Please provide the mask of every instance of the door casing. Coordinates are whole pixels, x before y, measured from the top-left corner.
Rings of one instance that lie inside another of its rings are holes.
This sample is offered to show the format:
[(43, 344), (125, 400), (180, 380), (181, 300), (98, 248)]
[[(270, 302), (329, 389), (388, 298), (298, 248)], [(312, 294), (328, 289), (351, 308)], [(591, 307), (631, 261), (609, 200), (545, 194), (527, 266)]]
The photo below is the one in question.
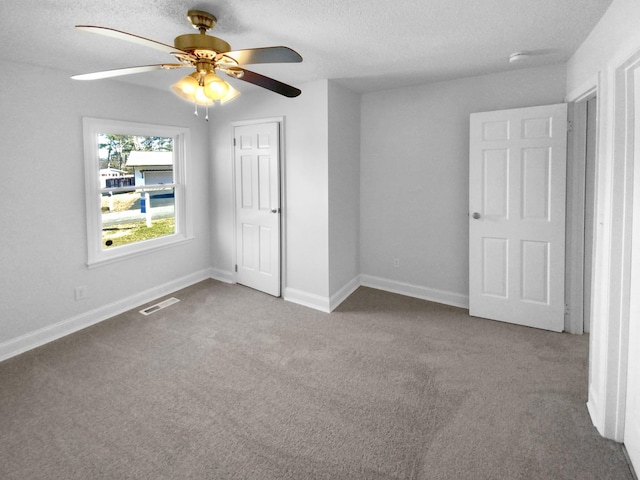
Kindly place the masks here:
[[(598, 97), (595, 85), (576, 98), (569, 105), (570, 128), (568, 135), (567, 170), (567, 211), (566, 234), (566, 278), (565, 282), (566, 300), (565, 331), (574, 334), (582, 334), (584, 330), (584, 318), (591, 314), (585, 310), (590, 307), (590, 291), (586, 291), (585, 278), (585, 263), (593, 261), (593, 250), (588, 251), (588, 244), (585, 240), (585, 235), (595, 235), (594, 225), (590, 228), (585, 223), (586, 202), (595, 197), (595, 182), (596, 164), (587, 162), (587, 104)], [(594, 140), (596, 151), (598, 147), (597, 127)], [(595, 209), (595, 200), (591, 207)], [(589, 178), (592, 183), (586, 184)]]
[[(630, 459), (636, 471), (640, 470), (640, 317), (640, 169), (636, 168), (634, 172), (633, 190), (632, 251), (631, 257), (630, 288), (628, 354), (626, 394), (624, 423), (624, 442)], [(640, 107), (640, 68), (634, 71), (634, 85), (635, 89), (634, 106), (634, 150), (633, 154), (636, 166), (640, 157)]]

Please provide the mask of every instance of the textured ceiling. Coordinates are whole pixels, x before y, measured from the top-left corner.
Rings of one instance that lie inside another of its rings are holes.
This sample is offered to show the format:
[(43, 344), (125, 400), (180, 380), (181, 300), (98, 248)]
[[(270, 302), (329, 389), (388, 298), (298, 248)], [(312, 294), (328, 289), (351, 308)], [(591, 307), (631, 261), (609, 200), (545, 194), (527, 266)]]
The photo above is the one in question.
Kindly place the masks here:
[[(0, 4), (0, 40), (3, 46), (0, 58), (11, 61), (44, 65), (72, 74), (173, 61), (172, 57), (157, 51), (119, 40), (74, 30), (75, 24), (90, 24), (114, 28), (170, 44), (177, 35), (195, 33), (185, 17), (189, 8), (209, 11), (218, 18), (218, 24), (210, 33), (230, 43), (233, 49), (286, 45), (299, 52), (305, 61), (301, 64), (258, 65), (249, 69), (294, 85), (322, 78), (334, 79), (353, 90), (362, 92), (430, 82), (566, 61), (589, 33), (610, 4), (612, 0), (395, 0), (223, 0), (215, 1), (159, 0), (3, 0)], [(165, 89), (185, 71), (159, 71), (121, 78), (125, 81)], [(513, 65), (508, 63), (508, 54), (523, 50), (534, 52), (527, 63)], [(240, 81), (239, 89), (257, 88)]]

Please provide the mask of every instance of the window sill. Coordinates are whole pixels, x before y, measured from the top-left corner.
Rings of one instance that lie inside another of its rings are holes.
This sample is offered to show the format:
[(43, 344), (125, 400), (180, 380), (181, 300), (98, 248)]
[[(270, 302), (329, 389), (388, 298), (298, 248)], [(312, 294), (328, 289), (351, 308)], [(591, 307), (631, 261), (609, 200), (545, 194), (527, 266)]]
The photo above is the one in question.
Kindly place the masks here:
[[(139, 242), (130, 246), (136, 249), (127, 248), (129, 245), (114, 248), (113, 250), (109, 250), (102, 252), (95, 256), (100, 258), (90, 259), (87, 263), (87, 268), (91, 269), (119, 262), (151, 253), (189, 243), (193, 241), (194, 237), (179, 236), (176, 238), (170, 238), (174, 236), (151, 240), (147, 242)], [(119, 248), (124, 250), (118, 251)]]

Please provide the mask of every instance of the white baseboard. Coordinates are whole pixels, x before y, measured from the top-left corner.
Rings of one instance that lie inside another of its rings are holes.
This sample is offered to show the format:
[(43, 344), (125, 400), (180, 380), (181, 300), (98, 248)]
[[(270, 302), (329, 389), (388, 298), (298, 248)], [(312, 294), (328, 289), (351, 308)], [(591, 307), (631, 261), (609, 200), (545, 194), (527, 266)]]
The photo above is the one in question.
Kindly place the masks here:
[(235, 283), (234, 273), (230, 271), (227, 271), (216, 268), (211, 268), (210, 271), (211, 271), (210, 278), (226, 283), (231, 284)]
[(360, 276), (355, 277), (338, 291), (330, 297), (329, 305), (330, 303), (330, 311), (334, 310), (360, 286)]
[(211, 269), (205, 269), (128, 297), (83, 313), (73, 317), (9, 340), (0, 344), (0, 362), (75, 332), (142, 305), (163, 296), (212, 277)]
[(360, 286), (368, 287), (430, 301), (452, 306), (468, 309), (469, 301), (467, 295), (424, 287), (368, 275), (359, 275), (329, 298), (290, 288), (285, 289), (284, 300), (329, 313), (337, 307)]
[(327, 313), (330, 313), (330, 300), (328, 297), (324, 297), (299, 290), (291, 288), (285, 288), (283, 298), (284, 300), (301, 305)]
[(368, 275), (360, 275), (360, 285), (403, 295), (453, 306), (468, 309), (469, 305), (469, 299), (467, 295), (424, 287)]
[[(142, 305), (163, 296), (210, 278), (227, 283), (235, 283), (234, 273), (214, 268), (208, 268), (120, 300), (97, 308), (43, 328), (12, 339), (0, 344), (0, 362), (75, 332)], [(335, 309), (360, 286), (364, 286), (463, 308), (468, 308), (468, 296), (409, 284), (367, 275), (360, 275), (349, 282), (337, 292), (329, 298), (291, 288), (285, 288), (283, 299), (295, 303), (327, 313)]]
[(586, 404), (589, 415), (593, 424), (600, 434), (604, 436), (605, 434), (601, 421), (601, 417), (597, 399), (598, 399), (596, 392), (594, 390), (593, 385), (590, 385), (589, 388), (588, 400)]
[(331, 312), (338, 306), (360, 286), (359, 277), (355, 277), (337, 292), (329, 298), (295, 289), (291, 288), (285, 288), (283, 298), (284, 300), (327, 313)]

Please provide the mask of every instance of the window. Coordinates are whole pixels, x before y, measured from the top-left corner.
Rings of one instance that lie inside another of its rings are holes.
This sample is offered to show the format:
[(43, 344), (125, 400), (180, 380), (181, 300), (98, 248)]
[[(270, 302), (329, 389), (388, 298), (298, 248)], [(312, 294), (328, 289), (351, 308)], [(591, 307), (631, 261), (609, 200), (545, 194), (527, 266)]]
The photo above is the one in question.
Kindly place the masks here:
[(190, 237), (187, 230), (185, 181), (184, 174), (189, 131), (183, 128), (88, 118), (84, 118), (84, 133), (88, 246), (88, 266), (96, 265), (143, 253), (185, 241)]

